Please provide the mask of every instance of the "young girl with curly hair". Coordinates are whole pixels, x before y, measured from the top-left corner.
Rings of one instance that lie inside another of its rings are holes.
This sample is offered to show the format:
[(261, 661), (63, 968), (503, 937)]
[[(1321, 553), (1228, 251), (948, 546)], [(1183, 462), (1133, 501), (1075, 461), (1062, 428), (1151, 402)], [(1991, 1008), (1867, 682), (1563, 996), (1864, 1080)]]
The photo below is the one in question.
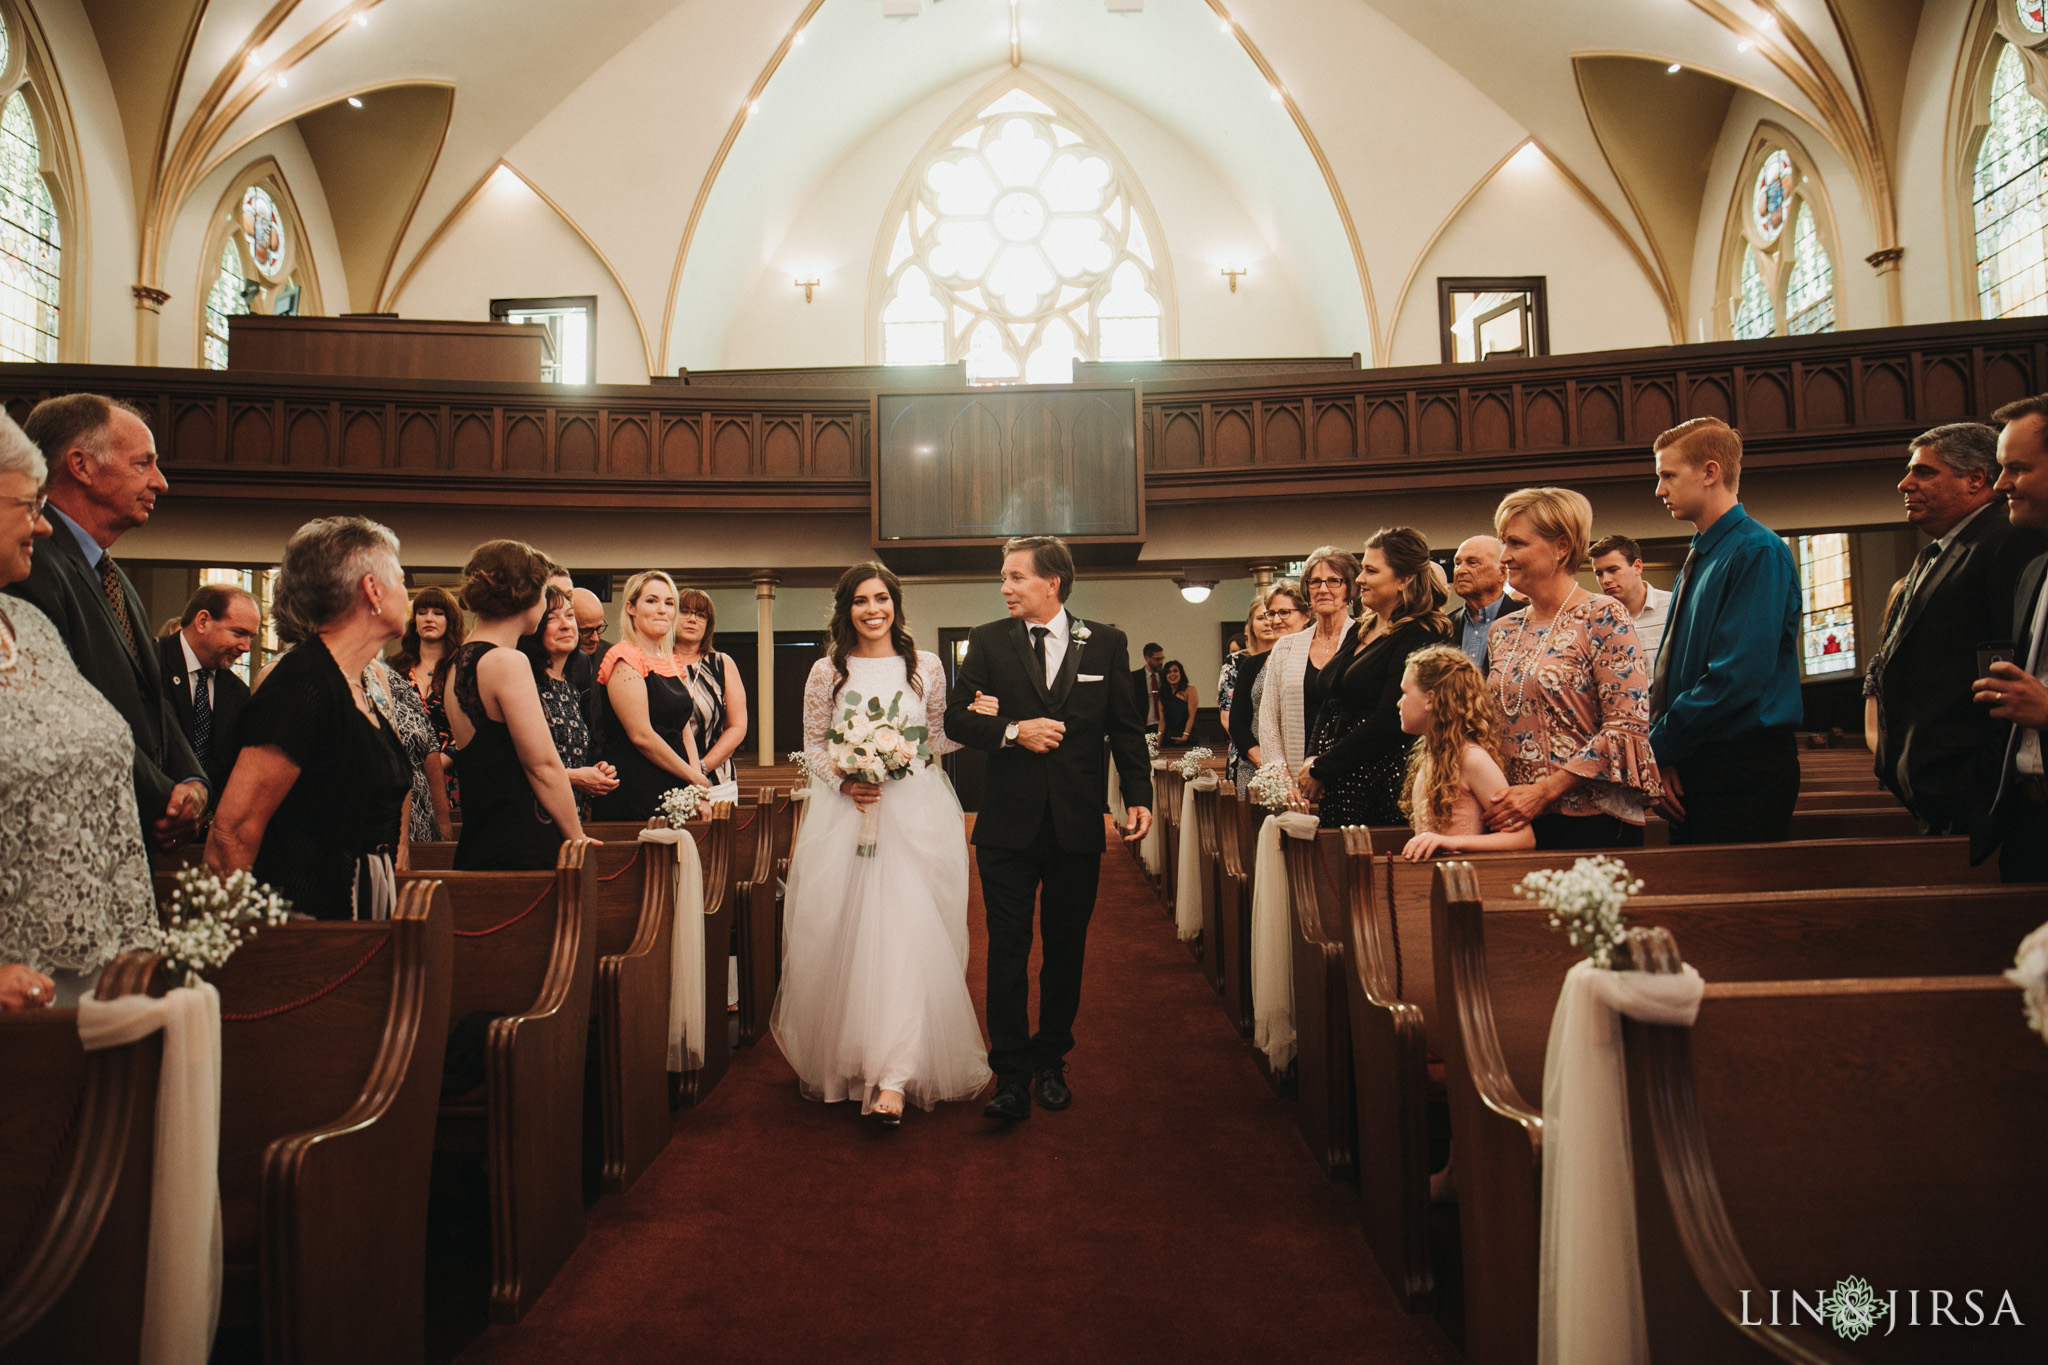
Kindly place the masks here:
[(1410, 861), (1425, 861), (1439, 852), (1469, 852), (1533, 848), (1536, 840), (1529, 827), (1491, 834), (1485, 830), (1483, 812), (1509, 785), (1503, 771), (1504, 728), (1497, 705), (1481, 674), (1459, 647), (1440, 645), (1417, 650), (1409, 659), (1401, 681), (1399, 712), (1402, 731), (1420, 738), (1410, 754), (1401, 807), (1416, 831), (1403, 850)]

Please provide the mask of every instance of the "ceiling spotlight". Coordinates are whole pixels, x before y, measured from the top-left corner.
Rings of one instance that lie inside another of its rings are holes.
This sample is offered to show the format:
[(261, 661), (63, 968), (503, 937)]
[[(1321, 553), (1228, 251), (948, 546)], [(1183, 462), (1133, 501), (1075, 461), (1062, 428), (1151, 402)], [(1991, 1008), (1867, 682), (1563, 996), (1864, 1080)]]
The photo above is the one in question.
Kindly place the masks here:
[(361, 27), (367, 27), (368, 17), (366, 11), (360, 11), (355, 14), (353, 21), (356, 26)]
[(805, 44), (807, 33), (805, 29), (799, 29), (792, 35), (792, 45), (799, 46)]
[(363, 103), (361, 99), (353, 96), (347, 99), (347, 102), (350, 107), (357, 109), (363, 108)]
[(1234, 32), (1234, 27), (1231, 21), (1227, 18), (1220, 20), (1219, 26), (1221, 33), (1228, 34)]
[(1174, 581), (1183, 598), (1191, 604), (1200, 604), (1207, 600), (1215, 586), (1215, 582), (1181, 578)]
[(1676, 74), (1682, 70), (1682, 63), (1674, 62), (1666, 67), (1667, 74)]
[(261, 65), (261, 55), (259, 50), (252, 49), (247, 55), (245, 60), (247, 65), (252, 68)]
[(1754, 43), (1750, 40), (1745, 39), (1738, 44), (1738, 51), (1747, 53), (1754, 50)]
[(280, 73), (273, 79), (276, 87), (282, 89), (288, 87), (289, 83), (288, 77), (284, 73)]
[(1269, 87), (1269, 96), (1273, 102), (1281, 102), (1283, 99), (1283, 93), (1278, 86)]

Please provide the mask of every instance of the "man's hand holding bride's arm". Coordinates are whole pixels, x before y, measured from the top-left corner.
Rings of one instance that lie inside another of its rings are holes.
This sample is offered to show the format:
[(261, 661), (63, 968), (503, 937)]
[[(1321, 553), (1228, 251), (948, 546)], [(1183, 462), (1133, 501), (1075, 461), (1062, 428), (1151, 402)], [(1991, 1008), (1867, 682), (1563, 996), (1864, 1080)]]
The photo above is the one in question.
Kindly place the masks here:
[[(1065, 723), (1048, 718), (1034, 718), (1019, 721), (1016, 742), (1019, 746), (1036, 753), (1050, 752), (1058, 747), (1065, 730)], [(967, 709), (974, 714), (999, 719), (999, 699), (976, 690), (973, 701)]]

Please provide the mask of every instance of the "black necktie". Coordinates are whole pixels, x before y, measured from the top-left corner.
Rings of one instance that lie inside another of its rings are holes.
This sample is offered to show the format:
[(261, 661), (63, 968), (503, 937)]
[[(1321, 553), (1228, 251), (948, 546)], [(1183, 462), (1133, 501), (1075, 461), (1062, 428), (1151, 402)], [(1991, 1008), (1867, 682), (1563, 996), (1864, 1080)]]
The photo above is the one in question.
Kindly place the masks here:
[(1887, 655), (1895, 644), (1914, 598), (1942, 553), (1942, 546), (1938, 540), (1926, 546), (1915, 559), (1888, 625), (1882, 649)]
[(1046, 681), (1047, 662), (1046, 641), (1050, 633), (1049, 626), (1032, 626), (1031, 630), (1033, 641), (1033, 647), (1036, 657), (1041, 681)]
[(212, 710), (210, 698), (210, 669), (200, 668), (194, 673), (194, 712), (193, 743), (196, 754), (202, 766), (208, 764), (212, 721)]
[(1659, 647), (1648, 711), (1653, 722), (1665, 712), (1669, 698), (1669, 675), (1676, 649), (1670, 647), (1674, 641), (1680, 612), (1685, 601), (1693, 571), (1699, 556), (1696, 548), (1690, 548), (1680, 571), (1666, 617), (1667, 623), (1663, 646)]

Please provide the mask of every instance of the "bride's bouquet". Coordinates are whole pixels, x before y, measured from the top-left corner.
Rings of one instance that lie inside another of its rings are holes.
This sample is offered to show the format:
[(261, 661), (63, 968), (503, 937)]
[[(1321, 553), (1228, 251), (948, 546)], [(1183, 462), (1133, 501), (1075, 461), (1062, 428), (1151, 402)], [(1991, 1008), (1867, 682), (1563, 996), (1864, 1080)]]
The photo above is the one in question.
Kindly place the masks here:
[[(827, 754), (836, 772), (844, 779), (876, 784), (908, 776), (917, 764), (932, 760), (926, 726), (907, 726), (902, 723), (902, 691), (898, 691), (885, 708), (879, 698), (848, 691), (844, 698), (844, 709), (837, 727), (827, 732)], [(876, 855), (879, 832), (879, 803), (864, 807), (856, 853), (869, 858)]]

